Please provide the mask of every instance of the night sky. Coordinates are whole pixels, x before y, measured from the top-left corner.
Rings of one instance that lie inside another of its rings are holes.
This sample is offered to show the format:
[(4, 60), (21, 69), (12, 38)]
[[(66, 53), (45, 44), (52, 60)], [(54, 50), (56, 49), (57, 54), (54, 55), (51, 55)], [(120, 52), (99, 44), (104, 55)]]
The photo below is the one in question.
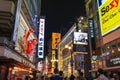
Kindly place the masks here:
[(45, 33), (45, 46), (47, 43), (48, 39), (51, 39), (51, 33), (54, 32), (61, 32), (62, 35), (64, 35), (74, 23), (76, 18), (78, 18), (80, 16), (85, 16), (85, 11), (84, 0), (42, 0), (41, 7), (41, 16), (45, 16), (46, 18), (45, 17), (46, 21), (45, 28), (46, 28)]

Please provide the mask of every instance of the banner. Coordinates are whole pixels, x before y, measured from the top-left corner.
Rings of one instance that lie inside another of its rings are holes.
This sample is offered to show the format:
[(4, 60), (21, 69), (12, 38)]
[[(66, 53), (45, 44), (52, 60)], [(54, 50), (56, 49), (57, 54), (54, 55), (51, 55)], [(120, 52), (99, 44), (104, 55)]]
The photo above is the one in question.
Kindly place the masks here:
[(98, 0), (99, 4), (99, 12), (100, 20), (101, 28), (101, 32), (103, 36), (112, 31), (116, 29), (120, 26), (120, 17), (119, 19), (120, 15), (120, 0), (104, 0), (104, 3), (100, 4), (100, 1), (102, 0)]
[(39, 34), (38, 45), (38, 55), (37, 53), (38, 57), (39, 58), (44, 58), (44, 36), (45, 24), (45, 19), (43, 18), (40, 19)]
[(57, 46), (58, 44), (61, 40), (61, 34), (59, 33), (52, 33), (52, 49), (57, 49)]

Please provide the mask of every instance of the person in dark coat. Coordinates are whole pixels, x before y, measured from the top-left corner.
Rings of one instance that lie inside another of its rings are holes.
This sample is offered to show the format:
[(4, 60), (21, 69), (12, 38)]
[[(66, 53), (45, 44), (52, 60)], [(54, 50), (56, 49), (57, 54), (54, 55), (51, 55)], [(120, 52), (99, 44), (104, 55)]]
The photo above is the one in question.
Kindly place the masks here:
[(54, 75), (49, 79), (52, 80), (61, 80), (60, 75), (59, 77), (59, 72), (57, 68), (54, 69)]
[(59, 80), (63, 80), (63, 71), (59, 71), (59, 75), (61, 79)]
[(75, 76), (72, 74), (71, 73), (70, 80), (75, 80)]

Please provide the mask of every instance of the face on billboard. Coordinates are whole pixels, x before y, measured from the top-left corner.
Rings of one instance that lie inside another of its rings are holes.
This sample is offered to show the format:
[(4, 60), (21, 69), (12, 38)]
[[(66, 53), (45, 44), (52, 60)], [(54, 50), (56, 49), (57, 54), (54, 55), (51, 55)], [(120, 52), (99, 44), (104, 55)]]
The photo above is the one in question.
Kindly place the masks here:
[(100, 0), (98, 4), (99, 4), (99, 12), (100, 20), (101, 28), (101, 32), (103, 36), (110, 32), (114, 30), (120, 26), (120, 17), (119, 19), (120, 15), (120, 1), (118, 0), (107, 0), (103, 2), (105, 3), (104, 4), (100, 3)]

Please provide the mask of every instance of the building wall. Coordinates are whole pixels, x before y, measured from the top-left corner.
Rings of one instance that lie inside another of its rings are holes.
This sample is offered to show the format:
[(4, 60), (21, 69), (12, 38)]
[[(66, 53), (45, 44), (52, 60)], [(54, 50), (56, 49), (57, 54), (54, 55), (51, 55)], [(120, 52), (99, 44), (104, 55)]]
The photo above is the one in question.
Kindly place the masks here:
[[(37, 1), (33, 0), (0, 0), (0, 39), (2, 43), (0, 43), (1, 44), (6, 44), (4, 45), (0, 45), (0, 48), (4, 51), (1, 51), (0, 59), (0, 63), (4, 63), (2, 64), (0, 64), (0, 68), (2, 66), (6, 66), (8, 69), (6, 70), (10, 70), (9, 69), (9, 67), (13, 69), (17, 66), (19, 68), (23, 69), (23, 66), (25, 70), (29, 69), (29, 71), (28, 72), (34, 68), (35, 68), (35, 67), (34, 63), (36, 62), (35, 59), (35, 55), (31, 55), (27, 54), (24, 50), (20, 50), (24, 48), (22, 47), (18, 47), (22, 45), (23, 46), (22, 42), (24, 42), (24, 35), (25, 31), (24, 31), (25, 29), (28, 30), (31, 28), (38, 30), (36, 29), (38, 26), (38, 15), (37, 17), (38, 13), (40, 15), (37, 10), (41, 10), (39, 9), (41, 8), (37, 7), (41, 5), (35, 5), (40, 3), (36, 3), (37, 2), (41, 1), (40, 0), (36, 0)], [(14, 32), (13, 34), (15, 27), (15, 22), (17, 21), (16, 16), (19, 17), (16, 32), (17, 33), (19, 33), (17, 37), (18, 38), (19, 36), (19, 39), (17, 39), (17, 42), (13, 42), (13, 38)], [(20, 4), (16, 4), (19, 2), (17, 1), (22, 1), (22, 5), (19, 6), (21, 7), (20, 10), (19, 15), (16, 15), (18, 6)], [(38, 36), (34, 33), (32, 34), (31, 34), (29, 39), (33, 39), (34, 37), (34, 39)], [(5, 78), (8, 78), (9, 74), (10, 73), (6, 74), (5, 73)], [(32, 6), (28, 7), (28, 5), (27, 1), (30, 1), (30, 5)], [(17, 47), (14, 45), (19, 44), (19, 46), (17, 46), (19, 49), (14, 48)], [(5, 80), (7, 79), (2, 79), (1, 76), (0, 77), (0, 80)], [(30, 57), (31, 56), (33, 57), (32, 61)], [(6, 50), (6, 51), (3, 49), (1, 47), (5, 48)], [(1, 75), (1, 68), (0, 70), (0, 75)], [(20, 31), (22, 32), (20, 35)], [(7, 40), (5, 39), (6, 37), (7, 39)], [(37, 34), (37, 31), (36, 32)], [(5, 42), (7, 43), (4, 43)], [(10, 55), (7, 55), (8, 54)], [(20, 59), (22, 60), (19, 60)]]
[(11, 40), (14, 26), (14, 21), (15, 17), (14, 17), (16, 9), (15, 6), (16, 8), (16, 4), (17, 0), (16, 2), (5, 0), (1, 0), (0, 3), (0, 37), (5, 37), (10, 40)]
[(120, 29), (118, 29), (114, 31), (103, 37), (103, 44), (105, 44), (117, 39), (120, 38)]
[[(94, 22), (94, 28), (95, 34), (94, 32), (95, 38), (96, 49), (94, 55), (91, 51), (91, 56), (93, 55), (98, 57), (97, 60), (99, 60), (95, 62), (96, 66), (93, 68), (91, 69), (93, 70), (97, 70), (97, 68), (101, 68), (100, 67), (104, 69), (111, 69), (106, 65), (110, 65), (112, 64), (112, 67), (116, 67), (116, 65), (113, 65), (111, 62), (108, 61), (110, 60), (109, 57), (114, 53), (116, 53), (117, 56), (119, 52), (119, 45), (118, 47), (120, 37), (119, 32), (120, 34), (120, 29), (118, 28), (115, 30), (114, 30), (111, 32), (103, 36), (101, 34), (101, 30), (100, 21), (98, 7), (97, 0), (87, 0), (86, 3), (86, 9), (87, 17), (88, 19), (92, 18)], [(119, 56), (116, 57), (119, 58)], [(93, 62), (94, 61), (90, 62), (93, 63)], [(115, 58), (114, 56), (113, 59)], [(91, 42), (92, 44), (92, 41)], [(113, 46), (115, 47), (112, 47)]]

